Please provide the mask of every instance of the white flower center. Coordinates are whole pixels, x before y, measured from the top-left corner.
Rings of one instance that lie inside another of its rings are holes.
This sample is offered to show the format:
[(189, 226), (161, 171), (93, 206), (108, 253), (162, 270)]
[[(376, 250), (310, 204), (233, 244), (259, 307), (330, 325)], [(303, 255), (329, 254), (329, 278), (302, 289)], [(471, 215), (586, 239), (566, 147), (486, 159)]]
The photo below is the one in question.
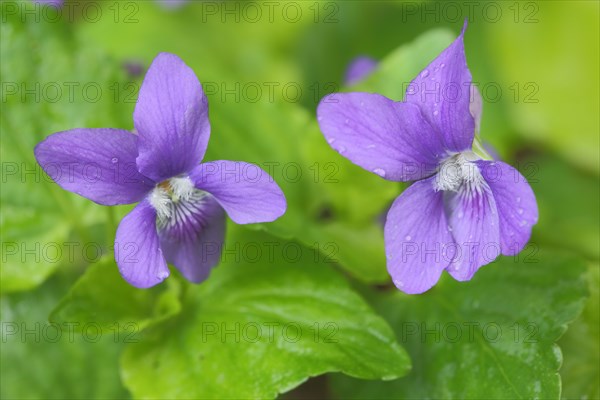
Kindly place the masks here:
[(181, 201), (189, 201), (196, 192), (205, 193), (195, 188), (196, 187), (188, 176), (171, 178), (156, 185), (149, 197), (150, 204), (155, 208), (159, 221), (163, 221), (169, 219), (173, 214), (174, 205)]
[(435, 177), (434, 188), (437, 191), (452, 191), (457, 192), (462, 185), (465, 184), (474, 188), (478, 188), (483, 179), (478, 167), (473, 161), (481, 159), (472, 152), (464, 152), (455, 154), (451, 156), (442, 162)]

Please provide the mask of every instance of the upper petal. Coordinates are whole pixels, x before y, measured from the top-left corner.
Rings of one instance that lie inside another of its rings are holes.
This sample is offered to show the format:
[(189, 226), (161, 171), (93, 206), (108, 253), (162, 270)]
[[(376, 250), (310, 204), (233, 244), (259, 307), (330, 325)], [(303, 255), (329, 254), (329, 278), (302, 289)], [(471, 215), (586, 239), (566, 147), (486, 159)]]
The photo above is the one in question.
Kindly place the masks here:
[(337, 93), (325, 97), (319, 104), (317, 111), (320, 128), (328, 142), (334, 149), (354, 163), (389, 180), (398, 181), (416, 180), (433, 173), (438, 163), (446, 155), (439, 135), (424, 118), (418, 106), (405, 103), (398, 103), (378, 94), (360, 93)]
[(50, 177), (65, 190), (69, 190), (100, 204), (107, 205), (127, 204), (139, 201), (153, 187), (154, 182), (138, 172), (135, 160), (137, 153), (137, 136), (127, 131), (115, 129), (75, 129), (51, 135), (37, 145), (34, 150), (35, 156), (39, 164)]
[(115, 258), (121, 274), (128, 283), (139, 288), (146, 288), (156, 285), (169, 276), (169, 270), (161, 249), (159, 245), (159, 239), (156, 226), (156, 212), (146, 199), (123, 218), (117, 230), (115, 242)]
[(436, 192), (433, 188), (433, 178), (428, 178), (414, 183), (409, 187), (396, 199), (388, 213), (384, 231), (386, 252), (388, 257), (387, 268), (396, 286), (401, 290), (410, 294), (422, 293), (431, 288), (439, 279), (442, 272), (450, 263), (450, 259), (446, 254), (446, 249), (454, 243), (448, 228), (447, 220), (444, 211), (443, 196), (442, 192)]
[(516, 169), (505, 163), (498, 161), (493, 162), (483, 161), (477, 161), (478, 165), (493, 194), (497, 207), (499, 216), (501, 252), (505, 255), (514, 255), (520, 252), (529, 240), (532, 228), (538, 221), (538, 209), (535, 196), (528, 182)]
[(256, 165), (243, 162), (225, 161), (221, 160), (201, 164), (189, 174), (196, 187), (212, 194), (233, 221), (239, 224), (270, 222), (282, 216), (286, 210), (286, 200), (282, 191), (270, 175)]
[(464, 48), (463, 37), (467, 21), (459, 37), (435, 59), (413, 80), (407, 89), (405, 101), (419, 105), (426, 119), (442, 133), (445, 146), (448, 150), (458, 152), (470, 149), (474, 137), (475, 123), (473, 116), (470, 111), (471, 97), (471, 74), (467, 66)]
[(140, 171), (158, 182), (191, 170), (202, 160), (206, 150), (210, 134), (210, 126), (208, 118), (208, 103), (200, 83), (192, 70), (178, 56), (168, 53), (160, 53), (153, 61), (143, 81), (134, 113), (134, 124), (139, 136), (139, 154), (137, 162)]
[(470, 280), (477, 270), (482, 266), (494, 261), (500, 253), (498, 212), (494, 197), (488, 185), (479, 177), (480, 181), (470, 184), (463, 184), (457, 192), (445, 192), (445, 200), (449, 222), (456, 245), (452, 253), (452, 264), (446, 269), (454, 278), (461, 281)]
[(171, 221), (159, 230), (160, 241), (166, 260), (174, 265), (182, 274), (188, 280), (195, 283), (201, 282), (209, 276), (211, 269), (219, 263), (225, 234), (226, 222), (224, 210), (211, 195), (204, 195), (200, 202), (188, 201), (180, 201), (175, 207)]

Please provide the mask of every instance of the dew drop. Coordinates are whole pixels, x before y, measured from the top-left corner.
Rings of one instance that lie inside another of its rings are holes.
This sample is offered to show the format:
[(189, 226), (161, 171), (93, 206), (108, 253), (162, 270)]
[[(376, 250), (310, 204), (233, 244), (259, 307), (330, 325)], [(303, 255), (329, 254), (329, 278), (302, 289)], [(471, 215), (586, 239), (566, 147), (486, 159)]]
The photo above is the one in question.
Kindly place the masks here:
[(164, 271), (157, 273), (156, 276), (157, 278), (162, 280), (168, 277), (169, 275), (169, 273)]
[(116, 158), (112, 158), (111, 162), (114, 164), (116, 164), (118, 162), (118, 158), (114, 157)]
[(463, 218), (464, 214), (462, 211), (458, 213), (458, 218)]
[(527, 225), (527, 221), (523, 220), (522, 221), (521, 220), (519, 224), (522, 228), (523, 227)]
[(326, 140), (328, 141), (327, 142), (330, 144), (334, 143), (335, 142), (335, 138), (330, 138)]
[(344, 123), (345, 121), (345, 124), (348, 124), (349, 123), (349, 119), (345, 119)]
[(405, 235), (405, 240), (408, 241), (409, 241), (413, 238), (409, 235), (407, 235), (406, 237)]
[(398, 280), (393, 280), (394, 284), (398, 287), (400, 288), (404, 287), (404, 283), (402, 281)]
[(392, 257), (391, 253), (387, 253), (386, 256), (388, 260), (392, 260), (393, 257)]
[(343, 154), (346, 150), (346, 148), (342, 146), (338, 148), (338, 152), (341, 154)]
[(441, 63), (440, 66), (440, 68), (444, 68), (445, 67), (445, 63)]
[(429, 76), (429, 72), (428, 70), (424, 70), (423, 72), (422, 70), (421, 77), (423, 78), (427, 78), (425, 77)]
[(524, 211), (522, 210), (524, 209), (520, 208), (517, 210), (518, 214), (522, 215)]
[(376, 145), (372, 144), (368, 145), (367, 144), (366, 149), (372, 149), (376, 147)]
[(452, 232), (453, 230), (451, 226), (448, 226), (447, 229), (449, 232)]
[(438, 110), (434, 110), (433, 115), (436, 116), (440, 113), (439, 112)]
[(373, 170), (374, 173), (382, 177), (385, 177), (386, 173), (385, 170), (384, 170), (380, 168), (377, 168)]
[(520, 197), (516, 197), (516, 202), (519, 203), (521, 202), (521, 198)]

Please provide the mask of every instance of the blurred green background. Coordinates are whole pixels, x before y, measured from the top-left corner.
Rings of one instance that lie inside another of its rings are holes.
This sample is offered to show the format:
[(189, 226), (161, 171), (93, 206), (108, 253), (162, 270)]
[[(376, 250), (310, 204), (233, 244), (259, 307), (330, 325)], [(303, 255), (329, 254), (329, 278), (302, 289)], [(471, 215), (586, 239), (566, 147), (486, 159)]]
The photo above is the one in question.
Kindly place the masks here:
[[(318, 398), (599, 398), (599, 264), (600, 250), (599, 3), (595, 1), (405, 2), (383, 1), (214, 2), (189, 1), (175, 7), (149, 1), (69, 1), (59, 10), (31, 2), (2, 2), (1, 54), (1, 243), (2, 398)], [(392, 288), (385, 267), (381, 215), (404, 186), (383, 180), (349, 163), (328, 146), (316, 126), (315, 110), (320, 98), (329, 92), (355, 90), (377, 92), (401, 101), (408, 82), (457, 36), (465, 18), (469, 20), (465, 41), (468, 64), (485, 100), (480, 136), (526, 176), (536, 194), (541, 215), (530, 244), (518, 258), (504, 257), (481, 270), (470, 283), (457, 283), (445, 276), (436, 288), (421, 296), (406, 296)], [(51, 133), (78, 127), (133, 128), (132, 113), (143, 76), (130, 67), (145, 69), (162, 50), (179, 55), (196, 73), (208, 94), (212, 132), (206, 160), (241, 160), (275, 166), (273, 176), (287, 194), (288, 213), (276, 223), (246, 227), (228, 223), (228, 243), (271, 243), (303, 249), (301, 258), (259, 257), (258, 263), (229, 256), (201, 286), (190, 285), (175, 274), (165, 284), (143, 292), (122, 282), (110, 252), (116, 225), (132, 206), (106, 208), (59, 189), (36, 166), (32, 147)], [(327, 332), (315, 334), (322, 340), (240, 342), (201, 340), (203, 322), (249, 323), (259, 321), (296, 322), (308, 332), (312, 324), (333, 322), (339, 331), (336, 344), (325, 341)], [(363, 54), (381, 61), (378, 69), (354, 88), (344, 88), (342, 78), (350, 60)], [(503, 333), (497, 341), (484, 335), (469, 339), (464, 328), (468, 323), (499, 326)], [(461, 326), (464, 334), (456, 341), (443, 333), (452, 323)], [(441, 338), (422, 331), (442, 326)], [(97, 340), (91, 340), (97, 327), (103, 331)]]

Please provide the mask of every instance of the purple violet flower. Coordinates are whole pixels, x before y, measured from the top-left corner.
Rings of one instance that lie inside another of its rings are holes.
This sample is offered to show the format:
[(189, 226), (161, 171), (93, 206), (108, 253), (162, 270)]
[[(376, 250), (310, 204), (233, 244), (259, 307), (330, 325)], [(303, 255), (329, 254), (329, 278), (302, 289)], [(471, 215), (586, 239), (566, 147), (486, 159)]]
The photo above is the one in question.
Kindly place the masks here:
[(348, 86), (353, 85), (364, 79), (376, 69), (378, 65), (377, 61), (369, 57), (365, 56), (360, 56), (353, 59), (348, 66), (345, 73), (344, 85)]
[(39, 164), (61, 187), (103, 205), (139, 203), (120, 223), (116, 233), (115, 256), (120, 271), (125, 280), (136, 287), (147, 288), (157, 284), (169, 276), (168, 262), (172, 263), (189, 280), (197, 283), (204, 280), (219, 261), (225, 233), (225, 211), (235, 223), (243, 224), (273, 221), (285, 213), (286, 201), (280, 188), (265, 171), (255, 165), (243, 162), (217, 161), (199, 164), (205, 154), (210, 134), (207, 99), (195, 74), (182, 60), (173, 54), (161, 53), (154, 60), (143, 81), (133, 116), (136, 133), (118, 129), (75, 129), (51, 135), (35, 147), (35, 155)]
[(410, 84), (403, 102), (396, 102), (378, 94), (362, 93), (333, 94), (323, 99), (317, 110), (320, 127), (330, 146), (354, 163), (390, 181), (416, 181), (395, 200), (387, 216), (384, 232), (388, 270), (396, 286), (404, 292), (413, 294), (427, 291), (438, 281), (444, 269), (459, 281), (470, 280), (480, 267), (492, 261), (500, 254), (513, 255), (521, 251), (529, 239), (532, 227), (539, 220), (535, 196), (527, 181), (517, 170), (502, 162), (493, 160), (481, 151), (475, 136), (481, 113), (481, 101), (476, 91), (471, 91), (471, 75), (466, 63), (463, 40), (466, 25), (457, 39), (423, 70)]
[(173, 10), (181, 8), (184, 4), (188, 2), (188, 0), (158, 0), (159, 5), (166, 9)]
[(64, 0), (34, 0), (35, 3), (38, 3), (44, 5), (48, 5), (53, 7), (58, 8), (62, 7), (64, 3)]
[(123, 62), (122, 66), (125, 70), (129, 78), (135, 79), (143, 75), (145, 71), (145, 67), (143, 63), (139, 61), (134, 59), (130, 59)]

